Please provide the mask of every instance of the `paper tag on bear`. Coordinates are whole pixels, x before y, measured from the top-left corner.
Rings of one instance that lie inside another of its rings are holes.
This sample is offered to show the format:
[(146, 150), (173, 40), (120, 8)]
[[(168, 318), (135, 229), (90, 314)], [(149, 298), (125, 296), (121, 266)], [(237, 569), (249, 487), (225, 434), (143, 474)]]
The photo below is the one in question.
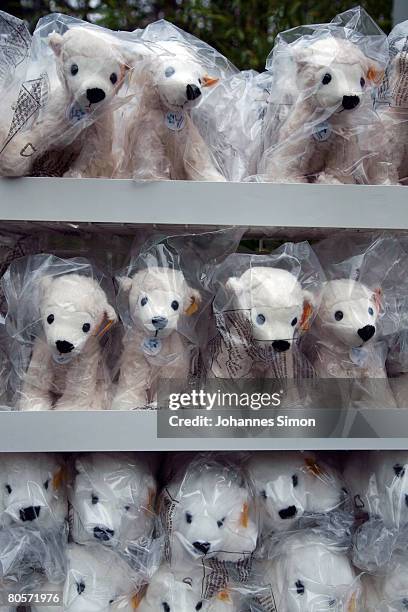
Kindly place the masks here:
[(315, 126), (313, 134), (314, 139), (319, 142), (323, 142), (327, 140), (330, 136), (332, 131), (330, 126), (328, 122), (326, 121), (325, 121)]
[(183, 111), (168, 111), (165, 116), (165, 121), (166, 125), (170, 130), (174, 131), (178, 131), (182, 130), (185, 124), (185, 115)]
[(83, 110), (79, 103), (78, 102), (74, 102), (68, 109), (67, 114), (68, 121), (73, 124), (75, 124), (79, 122), (84, 119), (87, 115), (87, 112)]
[(155, 337), (148, 337), (143, 340), (142, 345), (142, 349), (145, 354), (149, 356), (155, 356), (159, 354), (162, 348), (162, 343), (160, 339)]
[(356, 348), (352, 348), (350, 351), (350, 358), (353, 363), (359, 367), (363, 367), (367, 365), (369, 355), (368, 351), (364, 348), (363, 347), (360, 347)]

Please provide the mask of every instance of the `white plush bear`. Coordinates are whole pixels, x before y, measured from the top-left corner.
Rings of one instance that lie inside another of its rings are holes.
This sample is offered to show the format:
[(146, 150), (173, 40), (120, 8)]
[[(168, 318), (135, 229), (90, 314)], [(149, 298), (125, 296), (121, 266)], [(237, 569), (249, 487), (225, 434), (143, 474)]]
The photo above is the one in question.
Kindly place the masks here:
[(16, 523), (40, 529), (49, 529), (58, 530), (62, 528), (68, 511), (63, 461), (53, 454), (37, 453), (33, 454), (15, 453), (2, 453), (0, 457), (0, 527)]
[(131, 277), (123, 277), (119, 279), (121, 290), (129, 293), (128, 302), (132, 327), (126, 331), (123, 342), (123, 350), (120, 362), (120, 376), (112, 409), (131, 409), (145, 407), (150, 403), (155, 404), (158, 378), (187, 380), (191, 362), (191, 346), (183, 333), (183, 325), (186, 317), (193, 315), (198, 309), (201, 298), (199, 292), (188, 285), (182, 272), (176, 269), (153, 266), (138, 272)]
[(134, 454), (90, 453), (78, 457), (75, 461), (76, 474), (70, 494), (71, 512), (71, 537), (76, 543), (83, 544), (99, 542), (104, 545), (131, 552), (139, 547), (143, 548), (151, 535), (153, 527), (156, 484), (148, 460)]
[[(136, 604), (136, 594), (140, 587), (137, 575), (131, 570), (130, 566), (113, 551), (99, 546), (82, 546), (75, 544), (70, 544), (67, 550), (67, 575), (63, 589), (63, 605), (42, 607), (37, 605), (31, 608), (32, 612), (105, 612), (134, 612)], [(54, 585), (47, 583), (41, 588), (44, 593), (61, 591), (61, 586)]]
[(267, 588), (265, 593), (259, 600), (260, 608), (266, 612), (274, 610), (281, 612), (330, 612), (334, 610), (341, 612), (356, 612), (363, 609), (357, 604), (360, 596), (358, 583), (350, 560), (345, 551), (326, 541), (320, 533), (315, 534), (306, 530), (290, 535), (278, 550), (273, 560), (260, 561), (257, 569), (262, 582)]
[(172, 479), (162, 492), (160, 508), (167, 539), (167, 552), (172, 568), (191, 567), (192, 563), (205, 560), (212, 560), (236, 562), (249, 558), (256, 547), (258, 535), (258, 528), (254, 496), (242, 476), (237, 469), (220, 463), (198, 458)]
[(390, 569), (386, 568), (385, 575), (374, 576), (367, 574), (363, 576), (362, 581), (364, 600), (364, 612), (398, 612), (408, 609), (408, 562), (402, 553)]
[(331, 512), (342, 508), (347, 497), (345, 486), (340, 474), (333, 468), (320, 459), (313, 452), (288, 452), (283, 455), (272, 452), (257, 452), (250, 455), (247, 466), (251, 478), (254, 484), (261, 508), (263, 533), (264, 537), (277, 532), (293, 530), (301, 518), (311, 518), (317, 521)]
[(107, 380), (100, 343), (100, 336), (118, 319), (115, 310), (109, 303), (105, 292), (95, 279), (79, 274), (74, 273), (57, 276), (46, 275), (39, 281), (40, 285), (38, 310), (44, 336), (35, 340), (29, 365), (24, 377), (19, 403), (21, 410), (67, 410), (102, 409), (107, 407), (108, 391)]
[[(54, 53), (58, 77), (48, 93), (45, 104), (41, 99), (38, 111), (30, 125), (14, 133), (12, 126), (8, 135), (3, 127), (4, 141), (0, 156), (0, 175), (17, 176), (36, 174), (60, 174), (69, 169), (68, 175), (95, 177), (112, 175), (114, 165), (112, 156), (114, 99), (123, 84), (129, 65), (124, 52), (113, 36), (98, 28), (84, 24), (71, 27), (62, 35), (56, 32), (49, 35), (49, 44)], [(24, 107), (27, 103), (22, 92), (15, 111), (19, 121), (26, 111)]]
[(125, 110), (123, 154), (116, 177), (132, 177), (144, 180), (171, 179), (224, 181), (226, 180), (217, 168), (208, 146), (201, 135), (191, 115), (191, 111), (201, 100), (205, 88), (216, 84), (219, 79), (208, 75), (199, 53), (195, 53), (187, 44), (177, 40), (149, 41), (147, 33), (142, 39), (146, 44), (144, 59), (133, 73), (131, 86), (139, 95), (135, 101), (132, 112)]

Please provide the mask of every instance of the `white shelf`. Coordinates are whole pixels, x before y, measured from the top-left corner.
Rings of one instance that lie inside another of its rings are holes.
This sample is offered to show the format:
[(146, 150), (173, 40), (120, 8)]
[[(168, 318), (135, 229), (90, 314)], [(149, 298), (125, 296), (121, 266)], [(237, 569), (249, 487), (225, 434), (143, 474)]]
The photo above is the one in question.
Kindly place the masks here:
[(239, 225), (255, 227), (368, 228), (382, 229), (395, 227), (395, 220), (398, 219), (397, 228), (408, 229), (408, 188), (395, 186), (377, 186), (240, 183), (215, 183), (172, 181), (138, 183), (130, 180), (30, 178), (19, 179), (0, 179), (0, 219), (11, 221), (44, 221), (190, 225)]

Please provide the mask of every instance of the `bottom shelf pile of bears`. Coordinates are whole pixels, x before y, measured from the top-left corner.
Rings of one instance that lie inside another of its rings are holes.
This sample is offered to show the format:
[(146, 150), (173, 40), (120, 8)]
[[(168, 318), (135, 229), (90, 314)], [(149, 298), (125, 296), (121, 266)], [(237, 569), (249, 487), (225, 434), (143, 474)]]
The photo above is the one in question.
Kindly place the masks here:
[(91, 453), (63, 456), (48, 453), (28, 454), (0, 454), (0, 612), (26, 611), (73, 612), (197, 612), (355, 612), (400, 611), (408, 609), (408, 451), (365, 451), (328, 453), (271, 451), (240, 453)]

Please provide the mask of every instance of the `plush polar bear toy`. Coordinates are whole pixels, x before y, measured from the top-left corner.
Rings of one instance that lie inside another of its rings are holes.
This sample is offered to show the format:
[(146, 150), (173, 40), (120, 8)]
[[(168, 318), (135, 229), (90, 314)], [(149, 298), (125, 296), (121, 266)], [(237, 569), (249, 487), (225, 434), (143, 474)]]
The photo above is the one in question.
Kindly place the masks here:
[(59, 530), (63, 527), (67, 513), (67, 505), (64, 469), (64, 463), (56, 455), (39, 453), (32, 454), (16, 453), (12, 454), (4, 453), (0, 455), (0, 526), (5, 526), (15, 523), (46, 530)]
[(76, 474), (70, 494), (71, 512), (71, 537), (76, 543), (83, 544), (98, 542), (106, 546), (114, 547), (125, 551), (144, 546), (152, 533), (156, 490), (156, 483), (147, 459), (140, 458), (136, 455), (92, 453), (79, 456), (75, 461)]
[[(47, 609), (51, 612), (134, 612), (137, 603), (136, 594), (140, 587), (137, 575), (124, 560), (111, 550), (98, 546), (82, 546), (75, 544), (70, 544), (67, 550), (67, 575), (63, 589), (63, 605), (49, 606), (45, 607), (35, 606), (31, 608), (31, 612), (42, 612)], [(61, 586), (46, 583), (42, 588), (41, 592), (48, 593), (61, 592)]]
[(57, 276), (45, 275), (40, 281), (40, 286), (38, 310), (44, 336), (35, 340), (29, 365), (24, 377), (19, 404), (22, 410), (70, 410), (101, 409), (106, 408), (108, 389), (99, 337), (118, 319), (115, 310), (109, 303), (106, 294), (95, 279), (79, 274), (73, 273)]
[[(307, 182), (312, 179), (322, 183), (370, 183), (379, 184), (389, 182), (387, 171), (388, 165), (381, 162), (381, 149), (371, 151), (371, 145), (362, 140), (362, 130), (383, 133), (383, 125), (372, 108), (372, 92), (380, 77), (380, 71), (376, 63), (364, 54), (357, 45), (332, 31), (325, 31), (318, 37), (306, 37), (295, 41), (289, 48), (295, 66), (298, 94), (287, 119), (280, 128), (277, 144), (265, 152), (261, 168), (267, 180)], [(287, 59), (288, 66), (292, 60)], [(277, 78), (283, 79), (280, 73)]]
[(122, 291), (129, 293), (128, 301), (132, 327), (127, 330), (123, 342), (123, 350), (120, 362), (120, 376), (112, 409), (131, 409), (145, 407), (150, 403), (156, 403), (157, 381), (158, 377), (180, 380), (187, 380), (191, 361), (191, 347), (182, 332), (185, 318), (193, 315), (198, 309), (201, 300), (200, 293), (188, 285), (181, 270), (153, 266), (138, 272), (131, 277), (123, 277), (119, 279)]
[(225, 181), (226, 180), (216, 167), (215, 162), (191, 115), (191, 111), (201, 100), (205, 88), (216, 84), (218, 79), (208, 75), (203, 64), (187, 45), (175, 40), (167, 40), (149, 44), (147, 39), (148, 52), (132, 76), (132, 85), (139, 94), (131, 113), (126, 109), (125, 129), (122, 160), (117, 176), (122, 177), (132, 177), (143, 180), (162, 179), (197, 180)]
[(258, 452), (252, 454), (248, 460), (247, 469), (252, 480), (261, 505), (263, 535), (267, 536), (277, 532), (293, 530), (302, 518), (310, 518), (318, 521), (337, 509), (343, 508), (347, 495), (341, 475), (333, 468), (310, 452), (288, 452), (283, 455), (279, 455), (273, 452)]
[(357, 604), (360, 596), (358, 583), (351, 563), (345, 551), (326, 541), (322, 535), (304, 530), (288, 537), (276, 553), (274, 560), (260, 561), (257, 570), (263, 583), (267, 588), (265, 593), (259, 600), (261, 610), (268, 612), (275, 610), (282, 612), (329, 612), (333, 610), (344, 612), (357, 612), (363, 609)]
[(154, 574), (150, 582), (145, 595), (136, 609), (140, 612), (184, 612), (195, 612), (200, 610), (204, 612), (232, 612), (236, 611), (231, 594), (226, 590), (219, 591), (216, 595), (210, 598), (204, 598), (202, 592), (203, 572), (202, 568), (194, 568), (188, 574), (174, 571), (166, 563)]
[[(113, 37), (99, 29), (83, 25), (71, 27), (62, 35), (56, 32), (49, 35), (49, 44), (55, 55), (58, 80), (49, 93), (43, 111), (39, 103), (39, 113), (30, 127), (21, 129), (15, 134), (11, 127), (8, 135), (3, 133), (4, 140), (0, 155), (0, 175), (19, 176), (42, 173), (59, 175), (66, 170), (70, 176), (111, 176), (114, 168), (112, 155), (114, 99), (123, 84), (129, 65), (124, 52)], [(19, 121), (26, 111), (24, 107), (26, 103), (23, 90), (15, 108)]]
[(364, 599), (364, 608), (365, 612), (394, 612), (406, 610), (408, 605), (408, 563), (404, 555), (400, 555), (394, 560), (393, 567), (389, 569), (387, 567), (385, 575), (375, 576), (365, 574), (362, 579)]
[(256, 547), (258, 535), (258, 524), (254, 497), (243, 477), (235, 467), (223, 465), (215, 461), (198, 458), (187, 467), (186, 471), (180, 472), (165, 487), (161, 495), (160, 509), (167, 540), (167, 555), (172, 567), (178, 569), (188, 567), (200, 560), (215, 560), (235, 563), (249, 558)]

